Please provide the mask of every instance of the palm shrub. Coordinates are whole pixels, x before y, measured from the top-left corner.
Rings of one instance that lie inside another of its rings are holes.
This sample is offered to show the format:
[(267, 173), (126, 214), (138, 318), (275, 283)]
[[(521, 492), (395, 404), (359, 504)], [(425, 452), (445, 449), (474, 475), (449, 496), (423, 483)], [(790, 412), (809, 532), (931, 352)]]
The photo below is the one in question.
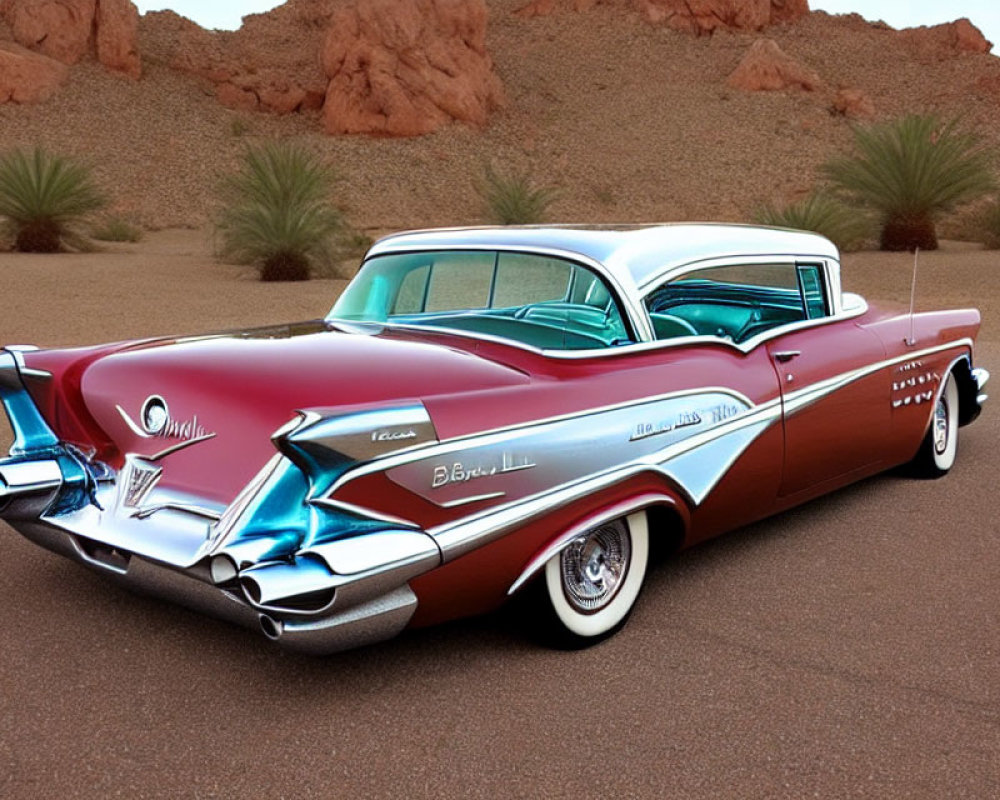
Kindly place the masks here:
[(86, 215), (104, 206), (107, 201), (94, 182), (89, 168), (67, 157), (51, 154), (39, 147), (29, 151), (16, 149), (0, 156), (0, 216), (11, 231), (15, 250), (23, 252), (59, 252), (66, 240), (72, 240), (76, 235), (74, 228)]
[(333, 170), (307, 149), (287, 140), (248, 147), (238, 170), (223, 179), (219, 192), (224, 205), (217, 224), (222, 237), (222, 256), (257, 266), (263, 281), (306, 280), (312, 269), (331, 260), (334, 237), (342, 230), (342, 214), (330, 201), (336, 179)]
[(803, 200), (783, 206), (768, 203), (757, 208), (753, 214), (754, 221), (759, 224), (815, 232), (831, 240), (842, 251), (854, 250), (870, 233), (871, 224), (867, 216), (848, 206), (828, 193), (815, 191)]
[(500, 225), (537, 224), (546, 220), (550, 206), (558, 196), (558, 192), (555, 188), (535, 183), (527, 171), (499, 171), (487, 165), (482, 179), (476, 187), (483, 201), (486, 213), (490, 221)]
[(940, 215), (990, 192), (995, 186), (991, 171), (991, 159), (979, 136), (959, 129), (957, 120), (942, 122), (934, 115), (908, 115), (892, 122), (854, 129), (855, 153), (831, 159), (823, 168), (825, 175), (849, 203), (871, 209), (878, 217), (881, 226), (880, 245), (883, 250), (937, 249), (936, 222)]

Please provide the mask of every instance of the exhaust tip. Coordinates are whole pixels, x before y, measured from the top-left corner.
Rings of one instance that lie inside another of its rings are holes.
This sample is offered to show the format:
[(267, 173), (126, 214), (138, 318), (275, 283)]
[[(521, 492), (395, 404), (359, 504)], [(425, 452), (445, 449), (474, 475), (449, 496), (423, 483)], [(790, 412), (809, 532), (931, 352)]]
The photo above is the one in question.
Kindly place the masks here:
[(247, 598), (254, 604), (260, 605), (261, 601), (262, 595), (261, 589), (257, 582), (251, 577), (241, 577), (240, 584)]
[(218, 584), (229, 582), (237, 577), (238, 572), (236, 566), (229, 557), (220, 555), (213, 558), (210, 564), (210, 573), (213, 583)]
[(259, 623), (262, 631), (265, 636), (272, 641), (276, 641), (281, 637), (283, 630), (283, 624), (279, 621), (274, 619), (268, 615), (262, 614), (259, 618)]

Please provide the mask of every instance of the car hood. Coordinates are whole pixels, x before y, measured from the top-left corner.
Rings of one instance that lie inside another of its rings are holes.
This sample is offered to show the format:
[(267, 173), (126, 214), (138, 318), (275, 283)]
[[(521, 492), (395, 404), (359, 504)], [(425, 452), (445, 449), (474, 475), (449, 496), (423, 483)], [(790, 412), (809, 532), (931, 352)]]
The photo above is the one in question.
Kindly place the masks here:
[[(409, 402), (420, 402), (425, 398), (527, 383), (525, 373), (454, 347), (409, 339), (402, 335), (331, 330), (321, 322), (302, 325), (202, 337), (135, 342), (99, 350), (45, 351), (26, 355), (26, 366), (53, 372), (55, 384), (74, 382), (75, 391), (62, 387), (64, 398), (76, 397), (86, 414), (113, 444), (119, 463), (126, 454), (162, 458), (165, 481), (179, 491), (228, 502), (275, 452), (271, 436), (303, 410), (320, 408), (341, 413)], [(153, 397), (167, 409), (167, 424), (153, 436), (143, 426), (143, 408)]]

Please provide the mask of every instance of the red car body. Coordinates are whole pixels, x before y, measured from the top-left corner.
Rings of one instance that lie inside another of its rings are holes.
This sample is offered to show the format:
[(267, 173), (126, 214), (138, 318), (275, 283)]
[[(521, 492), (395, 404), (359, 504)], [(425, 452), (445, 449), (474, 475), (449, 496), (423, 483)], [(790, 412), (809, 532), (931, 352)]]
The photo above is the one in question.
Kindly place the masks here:
[[(979, 315), (974, 309), (903, 315), (841, 293), (836, 249), (814, 235), (737, 226), (677, 225), (632, 230), (526, 229), (431, 231), (390, 237), (374, 246), (356, 283), (327, 320), (243, 332), (52, 351), (16, 350), (0, 356), (0, 390), (18, 438), (9, 458), (0, 461), (0, 516), (34, 541), (131, 585), (254, 627), (293, 647), (323, 653), (383, 639), (403, 629), (491, 610), (521, 590), (536, 591), (561, 640), (577, 646), (599, 640), (624, 624), (641, 584), (650, 537), (686, 547), (907, 461), (936, 476), (951, 467), (957, 428), (978, 416), (988, 373), (972, 365)], [(428, 294), (460, 291), (430, 276), (490, 269), (489, 303), (430, 310)], [(494, 302), (501, 289), (513, 298), (529, 275), (570, 275), (564, 294), (521, 304)], [(400, 312), (403, 282), (425, 274), (422, 303)], [(377, 267), (399, 277), (392, 300), (373, 302), (387, 291), (371, 274)], [(497, 285), (509, 272), (511, 289)]]

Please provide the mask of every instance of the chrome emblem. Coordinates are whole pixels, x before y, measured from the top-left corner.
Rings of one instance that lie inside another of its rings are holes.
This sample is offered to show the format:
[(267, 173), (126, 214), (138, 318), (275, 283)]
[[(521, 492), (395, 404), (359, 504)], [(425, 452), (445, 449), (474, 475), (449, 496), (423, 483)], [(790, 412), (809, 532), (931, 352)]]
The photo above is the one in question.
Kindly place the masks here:
[(166, 426), (169, 419), (169, 412), (165, 401), (159, 395), (152, 395), (145, 400), (141, 409), (140, 418), (142, 426), (146, 432), (152, 435), (160, 434)]
[(121, 476), (122, 486), (122, 505), (129, 508), (138, 508), (157, 482), (162, 474), (162, 469), (140, 461), (134, 457), (128, 456)]
[(165, 401), (157, 394), (146, 399), (141, 408), (140, 423), (135, 422), (122, 406), (117, 405), (116, 409), (134, 434), (146, 440), (159, 439), (177, 439), (181, 441), (170, 445), (157, 454), (142, 456), (154, 462), (186, 447), (214, 438), (216, 434), (205, 429), (199, 422), (197, 416), (185, 421), (178, 421), (171, 418)]
[(411, 428), (407, 430), (377, 430), (372, 432), (371, 437), (371, 442), (393, 442), (417, 438), (417, 432)]
[(433, 466), (431, 488), (436, 489), (446, 486), (518, 471), (531, 469), (538, 466), (525, 456), (503, 452), (498, 463), (496, 461), (471, 464), (456, 461), (450, 464)]

